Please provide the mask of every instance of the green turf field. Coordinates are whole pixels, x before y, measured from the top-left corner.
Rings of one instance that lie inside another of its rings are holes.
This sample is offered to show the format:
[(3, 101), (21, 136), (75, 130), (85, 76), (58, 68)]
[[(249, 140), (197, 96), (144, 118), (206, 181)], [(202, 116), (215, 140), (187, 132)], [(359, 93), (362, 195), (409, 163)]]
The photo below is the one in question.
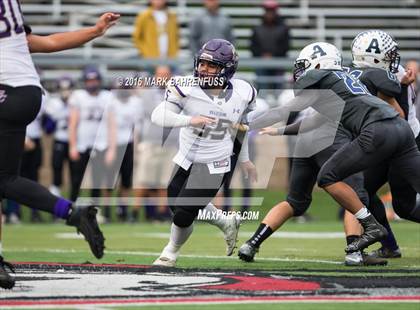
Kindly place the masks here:
[[(384, 267), (346, 267), (342, 264), (344, 256), (345, 239), (340, 236), (343, 224), (336, 219), (337, 209), (334, 203), (322, 193), (316, 193), (314, 207), (310, 210), (313, 221), (301, 224), (291, 221), (279, 231), (289, 233), (296, 233), (291, 237), (287, 235), (275, 235), (264, 243), (254, 263), (246, 263), (239, 260), (235, 254), (231, 257), (224, 256), (225, 246), (221, 232), (215, 227), (205, 223), (197, 223), (191, 238), (183, 248), (178, 263), (178, 267), (219, 270), (224, 269), (284, 271), (291, 275), (316, 275), (320, 273), (325, 276), (367, 277), (377, 275), (380, 270), (385, 270), (388, 276), (420, 276), (420, 229), (418, 224), (403, 221), (391, 223), (404, 257), (400, 259), (389, 260), (389, 265)], [(106, 239), (106, 254), (102, 260), (95, 259), (90, 253), (85, 241), (77, 237), (72, 228), (61, 224), (34, 224), (6, 225), (3, 229), (3, 244), (4, 254), (9, 261), (20, 262), (38, 261), (72, 263), (83, 263), (140, 264), (150, 265), (168, 241), (170, 223), (150, 223), (140, 222), (135, 224), (108, 224), (102, 226)], [(350, 304), (332, 304), (322, 303), (304, 304), (290, 303), (281, 305), (265, 304), (257, 306), (262, 309), (337, 309), (338, 305), (342, 309), (350, 309)], [(390, 304), (368, 303), (363, 309), (413, 309), (419, 309), (418, 305), (408, 304)], [(258, 225), (258, 221), (242, 223), (238, 246), (248, 239)], [(204, 306), (213, 309), (254, 309), (252, 305), (247, 306), (241, 305), (216, 306)], [(268, 207), (276, 199), (274, 192), (261, 209), (260, 219), (262, 219)], [(184, 306), (164, 306), (173, 309), (184, 308)], [(369, 248), (374, 249), (379, 246), (375, 245)], [(305, 236), (298, 233), (310, 233)], [(151, 309), (162, 309), (157, 306)]]

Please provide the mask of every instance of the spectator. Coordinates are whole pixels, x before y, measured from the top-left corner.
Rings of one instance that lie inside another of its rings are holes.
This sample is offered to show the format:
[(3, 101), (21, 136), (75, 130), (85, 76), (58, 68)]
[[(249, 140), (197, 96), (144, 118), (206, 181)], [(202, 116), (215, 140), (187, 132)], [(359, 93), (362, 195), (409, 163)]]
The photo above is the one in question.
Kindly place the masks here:
[[(289, 49), (289, 30), (283, 18), (278, 13), (278, 5), (276, 1), (272, 0), (267, 0), (263, 2), (263, 7), (265, 11), (262, 17), (262, 24), (254, 28), (251, 39), (251, 51), (254, 57), (270, 58), (275, 57), (286, 57)], [(263, 77), (262, 79), (258, 78), (259, 81), (262, 81), (258, 84), (259, 89), (282, 89), (282, 82), (283, 70), (276, 68), (274, 69), (257, 69), (257, 75)], [(269, 78), (269, 82), (265, 79), (263, 78)]]
[(418, 62), (414, 60), (411, 60), (406, 63), (406, 70), (410, 70), (413, 71), (416, 78), (415, 80), (411, 85), (413, 88), (413, 93), (415, 96), (414, 104), (416, 105), (416, 115), (419, 120), (420, 120), (420, 88), (418, 74), (419, 76), (419, 66)]
[[(84, 89), (74, 90), (68, 100), (68, 104), (70, 109), (69, 116), (69, 153), (72, 183), (71, 196), (71, 200), (75, 202), (78, 197), (80, 188), (84, 179), (86, 169), (89, 163), (91, 164), (92, 176), (92, 189), (91, 193), (92, 197), (100, 197), (106, 170), (114, 162), (116, 147), (116, 128), (113, 110), (114, 99), (111, 92), (104, 89), (100, 72), (96, 67), (88, 66), (83, 71)], [(105, 208), (105, 221), (110, 221), (110, 212), (109, 208)]]
[(190, 48), (193, 55), (201, 48), (204, 43), (212, 39), (218, 38), (227, 40), (234, 44), (234, 38), (229, 18), (220, 12), (220, 7), (219, 0), (205, 0), (204, 3), (206, 10), (191, 20), (190, 27)]
[(65, 162), (68, 162), (69, 158), (68, 137), (68, 123), (69, 113), (68, 100), (74, 87), (74, 83), (72, 79), (66, 76), (62, 76), (57, 82), (57, 95), (52, 97), (47, 101), (46, 108), (46, 112), (50, 118), (54, 121), (55, 125), (54, 132), (54, 140), (52, 154), (53, 182), (49, 189), (52, 194), (59, 196), (61, 195), (61, 188), (63, 177), (63, 170)]
[(135, 28), (133, 35), (133, 40), (135, 45), (139, 51), (140, 55), (144, 58), (173, 58), (177, 57), (179, 49), (179, 42), (178, 27), (176, 15), (168, 10), (166, 0), (150, 0), (150, 7), (144, 11), (139, 13), (136, 19)]

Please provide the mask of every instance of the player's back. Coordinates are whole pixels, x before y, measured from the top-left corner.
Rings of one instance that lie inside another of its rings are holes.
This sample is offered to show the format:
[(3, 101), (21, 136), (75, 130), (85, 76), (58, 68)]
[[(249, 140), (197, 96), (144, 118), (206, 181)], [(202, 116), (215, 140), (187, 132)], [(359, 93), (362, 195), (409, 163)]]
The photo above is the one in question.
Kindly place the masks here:
[[(363, 127), (375, 121), (397, 117), (398, 113), (384, 101), (376, 97), (371, 95), (363, 84), (348, 73), (344, 71), (332, 70), (315, 70), (309, 71), (297, 80), (295, 87), (299, 94), (302, 89), (308, 89), (331, 90), (337, 96), (334, 100), (337, 106), (344, 104), (340, 120), (343, 126), (354, 134), (358, 135)], [(332, 105), (327, 106), (321, 95), (311, 106), (322, 114), (327, 115), (331, 112)], [(332, 101), (330, 96), (328, 101)]]
[(0, 44), (1, 48), (0, 57), (0, 84), (8, 85), (14, 87), (32, 85), (41, 87), (39, 78), (30, 55), (26, 37), (26, 30), (23, 23), (23, 17), (21, 11), (19, 2), (17, 0), (1, 1), (2, 18), (0, 21)]

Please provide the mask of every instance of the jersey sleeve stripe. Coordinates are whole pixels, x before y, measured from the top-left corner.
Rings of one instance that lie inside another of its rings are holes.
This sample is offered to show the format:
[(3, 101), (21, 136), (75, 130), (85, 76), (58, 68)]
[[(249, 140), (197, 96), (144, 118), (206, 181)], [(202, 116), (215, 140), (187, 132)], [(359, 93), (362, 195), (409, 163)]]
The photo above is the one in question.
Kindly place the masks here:
[(185, 98), (186, 96), (176, 84), (175, 85), (174, 84), (175, 88), (179, 94), (180, 95)]
[(173, 101), (169, 101), (168, 99), (167, 103), (168, 102), (175, 105), (182, 110), (183, 110), (183, 107), (178, 103)]
[(252, 93), (252, 97), (248, 104), (250, 104), (254, 101), (256, 93), (255, 95), (255, 91), (256, 92), (254, 87), (252, 86), (251, 85)]

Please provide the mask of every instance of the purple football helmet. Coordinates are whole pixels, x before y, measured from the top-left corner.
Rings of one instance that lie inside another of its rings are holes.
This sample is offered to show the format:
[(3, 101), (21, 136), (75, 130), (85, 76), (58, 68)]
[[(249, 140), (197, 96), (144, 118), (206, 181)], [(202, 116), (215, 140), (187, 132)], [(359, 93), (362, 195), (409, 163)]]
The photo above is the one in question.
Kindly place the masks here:
[(205, 60), (216, 64), (221, 67), (220, 72), (215, 77), (224, 78), (225, 82), (231, 79), (236, 71), (238, 64), (238, 56), (234, 47), (233, 44), (226, 40), (222, 39), (213, 39), (205, 43), (201, 49), (200, 49), (195, 57), (194, 64), (194, 76), (199, 77), (198, 67), (200, 60)]

